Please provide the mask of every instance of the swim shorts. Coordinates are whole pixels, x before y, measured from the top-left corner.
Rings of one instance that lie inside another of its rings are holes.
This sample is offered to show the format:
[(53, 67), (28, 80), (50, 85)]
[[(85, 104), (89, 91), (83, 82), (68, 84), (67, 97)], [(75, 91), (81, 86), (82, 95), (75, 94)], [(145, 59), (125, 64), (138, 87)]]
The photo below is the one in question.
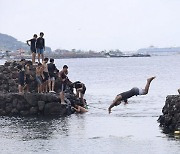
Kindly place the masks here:
[(40, 76), (36, 76), (36, 80), (39, 86), (40, 85), (42, 84), (42, 77)]
[(139, 93), (139, 95), (144, 95), (145, 93), (145, 89), (139, 88), (138, 87)]
[(37, 53), (39, 54), (43, 54), (44, 53), (44, 49), (37, 48)]

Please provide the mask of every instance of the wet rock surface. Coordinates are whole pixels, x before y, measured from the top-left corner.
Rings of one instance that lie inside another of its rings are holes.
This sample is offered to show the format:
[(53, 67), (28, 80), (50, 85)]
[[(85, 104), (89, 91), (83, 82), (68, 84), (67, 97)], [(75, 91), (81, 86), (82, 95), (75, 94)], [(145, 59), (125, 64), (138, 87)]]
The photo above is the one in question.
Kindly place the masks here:
[(163, 115), (160, 115), (159, 119), (158, 120), (160, 124), (160, 125), (165, 133), (173, 133), (173, 132), (178, 130), (179, 132), (180, 130), (180, 95), (168, 95), (166, 99), (165, 104), (162, 110)]
[(41, 94), (37, 93), (37, 84), (35, 78), (35, 70), (37, 66), (32, 65), (30, 66), (32, 79), (29, 85), (29, 87), (30, 93), (19, 94), (18, 91), (18, 70), (17, 66), (20, 65), (20, 62), (14, 61), (12, 62), (7, 62), (3, 65), (0, 65), (0, 116), (11, 116), (18, 115), (22, 116), (37, 115), (59, 115), (64, 116), (72, 114), (71, 107), (73, 104), (77, 104), (81, 105), (83, 103), (77, 98), (76, 98), (71, 87), (67, 85), (67, 88), (65, 92), (65, 99), (66, 105), (61, 105), (59, 95), (59, 90), (60, 80), (56, 77), (55, 84), (55, 92), (57, 93), (43, 93)]
[(50, 97), (54, 97), (54, 99), (53, 100), (57, 99), (58, 96), (54, 94), (49, 93), (45, 94), (31, 93), (24, 94), (24, 95), (16, 93), (11, 93), (7, 94), (3, 93), (5, 94), (0, 94), (0, 115), (11, 115), (9, 116), (18, 115), (26, 116), (29, 115), (60, 115), (65, 116), (71, 114), (71, 104), (63, 105), (61, 105), (59, 99), (58, 101), (52, 101), (48, 98)]

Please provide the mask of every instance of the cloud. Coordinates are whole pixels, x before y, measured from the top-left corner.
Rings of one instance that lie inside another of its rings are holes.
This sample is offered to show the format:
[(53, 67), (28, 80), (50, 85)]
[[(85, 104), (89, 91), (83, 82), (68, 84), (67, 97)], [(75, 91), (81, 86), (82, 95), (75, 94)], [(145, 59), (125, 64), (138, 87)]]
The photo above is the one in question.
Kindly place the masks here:
[(51, 0), (53, 1), (45, 0), (0, 0), (0, 20), (2, 24), (0, 26), (0, 31), (14, 36), (22, 41), (29, 39), (35, 33), (42, 31), (45, 33), (46, 44), (52, 47), (53, 49), (60, 48), (73, 49), (71, 48), (82, 49), (91, 49), (98, 50), (109, 49), (136, 50), (142, 47), (147, 47), (152, 44), (158, 46), (170, 46), (174, 45), (178, 46), (179, 39), (178, 36), (180, 32), (179, 28), (180, 26), (179, 15), (180, 17), (180, 11), (178, 7), (180, 2), (176, 0), (167, 1), (169, 0), (120, 0)]

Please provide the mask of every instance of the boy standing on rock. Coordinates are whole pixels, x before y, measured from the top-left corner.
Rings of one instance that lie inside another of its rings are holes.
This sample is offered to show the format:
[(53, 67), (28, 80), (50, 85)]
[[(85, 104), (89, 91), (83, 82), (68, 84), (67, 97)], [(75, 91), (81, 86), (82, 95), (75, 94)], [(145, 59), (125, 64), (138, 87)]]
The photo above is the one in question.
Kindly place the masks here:
[(26, 92), (29, 93), (29, 86), (32, 80), (30, 80), (34, 77), (32, 77), (32, 73), (30, 67), (32, 65), (31, 61), (29, 61), (26, 63), (25, 70), (25, 80), (24, 91), (26, 88)]
[(64, 100), (64, 92), (66, 88), (67, 83), (70, 82), (67, 76), (68, 72), (68, 66), (66, 65), (64, 65), (63, 68), (59, 73), (59, 77), (61, 82), (60, 91), (60, 96), (61, 104), (66, 104)]
[[(30, 49), (32, 53), (32, 63), (34, 64), (35, 63), (36, 51), (36, 46), (37, 36), (38, 35), (34, 34), (33, 38), (29, 40), (27, 40), (27, 43), (30, 47)], [(30, 45), (29, 43), (30, 41)]]
[(116, 96), (115, 100), (113, 102), (109, 107), (108, 110), (110, 115), (111, 111), (111, 109), (115, 106), (119, 106), (117, 105), (121, 104), (121, 101), (124, 101), (126, 105), (128, 103), (127, 100), (127, 99), (132, 97), (135, 96), (140, 95), (144, 95), (148, 94), (149, 89), (151, 81), (156, 78), (154, 77), (150, 77), (152, 78), (148, 78), (147, 81), (146, 85), (144, 89), (135, 87), (128, 91), (122, 93)]
[(48, 65), (49, 79), (49, 92), (54, 92), (55, 78), (55, 73), (59, 71), (56, 67), (54, 63), (54, 58), (53, 60), (51, 57), (50, 62)]
[(42, 81), (44, 78), (42, 64), (40, 63), (38, 63), (38, 66), (36, 68), (36, 80), (38, 84), (38, 93), (42, 93)]
[(19, 93), (24, 93), (23, 86), (24, 88), (25, 76), (25, 59), (21, 59), (20, 63), (21, 64), (17, 66), (18, 70), (19, 70), (18, 79), (18, 89)]
[(43, 73), (44, 77), (43, 82), (43, 92), (46, 92), (47, 94), (48, 90), (48, 83), (49, 75), (47, 63), (49, 59), (47, 58), (45, 58), (42, 65), (43, 69)]
[(37, 40), (36, 45), (38, 56), (38, 61), (40, 64), (40, 55), (42, 59), (42, 63), (43, 62), (44, 58), (45, 44), (45, 41), (43, 37), (44, 35), (43, 31), (42, 33), (41, 31), (40, 36)]

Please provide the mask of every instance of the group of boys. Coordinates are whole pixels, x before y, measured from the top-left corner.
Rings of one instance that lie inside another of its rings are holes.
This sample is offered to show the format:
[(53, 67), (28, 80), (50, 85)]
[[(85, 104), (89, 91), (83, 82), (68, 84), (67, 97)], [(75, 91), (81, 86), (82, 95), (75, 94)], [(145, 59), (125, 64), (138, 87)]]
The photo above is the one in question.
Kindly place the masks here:
[[(37, 38), (37, 34), (34, 34), (32, 39), (28, 40), (27, 39), (27, 43), (30, 47), (30, 49), (32, 53), (32, 64), (36, 64), (35, 60), (36, 58), (36, 53), (38, 53), (38, 64), (36, 68), (36, 81), (38, 85), (37, 90), (38, 93), (51, 92), (55, 93), (54, 89), (55, 85), (55, 79), (57, 76), (60, 80), (60, 84), (61, 83), (59, 87), (60, 96), (61, 104), (66, 104), (65, 101), (64, 96), (64, 92), (68, 83), (69, 84), (72, 85), (70, 86), (76, 89), (76, 95), (82, 102), (85, 107), (86, 102), (85, 102), (83, 97), (85, 93), (86, 89), (85, 85), (82, 83), (78, 81), (73, 83), (69, 80), (67, 76), (68, 72), (68, 66), (64, 65), (62, 70), (59, 72), (54, 63), (54, 59), (50, 59), (50, 63), (48, 64), (47, 64), (49, 59), (48, 58), (44, 58), (45, 45), (44, 34), (45, 33), (41, 32), (39, 38)], [(26, 73), (24, 65), (22, 69), (20, 69), (19, 74), (19, 93), (23, 93), (25, 87), (24, 85), (27, 85), (25, 79), (22, 80), (23, 76), (26, 77)], [(84, 112), (87, 110), (85, 110), (79, 106), (75, 105), (74, 108), (77, 112)], [(26, 86), (27, 88), (27, 92), (29, 92), (29, 86)], [(40, 55), (42, 59), (42, 63), (40, 63)], [(58, 71), (58, 76), (57, 74)]]
[[(47, 92), (48, 92), (48, 86), (49, 88), (49, 92), (54, 92), (55, 78), (55, 72), (58, 71), (54, 63), (54, 59), (50, 59), (50, 63), (48, 64), (47, 65), (48, 59), (49, 58), (44, 59), (45, 41), (43, 37), (45, 33), (41, 32), (39, 37), (38, 39), (36, 34), (34, 34), (33, 38), (29, 40), (27, 40), (27, 43), (30, 47), (32, 54), (32, 64), (35, 64), (36, 51), (38, 54), (38, 65), (36, 68), (36, 80), (38, 84), (38, 93)], [(68, 72), (68, 66), (64, 64), (62, 71), (59, 72), (58, 77), (59, 77), (61, 84), (59, 88), (60, 90), (60, 94), (61, 104), (66, 104), (64, 98), (64, 93), (67, 84), (71, 84), (73, 86), (72, 87), (76, 89), (76, 96), (80, 98), (83, 103), (84, 106), (86, 103), (83, 98), (84, 94), (85, 94), (86, 88), (84, 84), (78, 81), (73, 83), (69, 80), (67, 76)], [(114, 107), (119, 105), (123, 100), (127, 105), (127, 99), (132, 97), (133, 96), (141, 95), (145, 95), (148, 93), (151, 81), (155, 79), (155, 77), (152, 77), (148, 79), (146, 85), (144, 89), (135, 87), (130, 90), (117, 95), (115, 99), (108, 109), (109, 113), (111, 113), (111, 109)], [(25, 82), (26, 83), (24, 87), (26, 87), (27, 91), (29, 91), (29, 87), (28, 84), (30, 81), (30, 75), (28, 67), (29, 64), (25, 65), (27, 66), (25, 67), (23, 60), (21, 61), (22, 65), (19, 69), (19, 92), (23, 92), (22, 84), (23, 86)], [(75, 104), (74, 109), (78, 112), (86, 112), (86, 110), (80, 106), (76, 105)], [(40, 62), (40, 55), (42, 58), (42, 65)], [(178, 91), (180, 94), (180, 89)]]
[(38, 84), (38, 93), (41, 93), (54, 92), (55, 77), (57, 72), (59, 72), (59, 71), (56, 67), (54, 63), (54, 59), (50, 59), (50, 63), (48, 64), (47, 64), (49, 59), (47, 58), (44, 59), (42, 64), (40, 63), (38, 63), (38, 66), (36, 68), (36, 80)]
[[(69, 80), (67, 76), (68, 72), (68, 66), (66, 65), (64, 65), (62, 70), (59, 72), (54, 63), (54, 59), (50, 59), (50, 63), (48, 63), (49, 58), (44, 58), (42, 65), (40, 62), (36, 67), (36, 72), (35, 79), (37, 83), (37, 92), (40, 93), (45, 93), (50, 92), (55, 93), (54, 89), (55, 87), (55, 79), (58, 78), (59, 78), (60, 84), (58, 87), (58, 91), (56, 88), (56, 92), (59, 92), (61, 103), (62, 104), (66, 104), (65, 101), (64, 96), (64, 92), (66, 89), (67, 85), (71, 85), (69, 86), (76, 89), (76, 96), (80, 99), (84, 107), (86, 104), (86, 102), (85, 102), (83, 97), (85, 93), (86, 89), (85, 85), (82, 83), (78, 81), (73, 83)], [(18, 85), (19, 93), (23, 94), (26, 89), (26, 92), (29, 92), (29, 85), (34, 78), (33, 77), (32, 75), (33, 73), (30, 68), (30, 64), (31, 66), (32, 64), (31, 60), (26, 62), (24, 58), (20, 61), (20, 65), (18, 67), (19, 71), (18, 82), (19, 83)], [(84, 108), (78, 105), (74, 105), (74, 107), (75, 111), (80, 112), (86, 112), (88, 111)]]
[[(48, 58), (45, 58), (43, 62), (43, 64), (39, 63), (38, 62), (38, 66), (36, 68), (36, 80), (38, 84), (38, 93), (44, 92), (48, 92), (48, 88), (49, 88), (49, 92), (54, 92), (55, 74), (58, 70), (55, 65), (54, 63), (54, 59), (50, 59), (50, 62), (47, 66)], [(19, 86), (18, 84), (19, 93), (24, 93), (24, 90), (26, 90), (26, 92), (29, 92), (29, 85), (33, 79), (33, 73), (30, 68), (32, 64), (32, 62), (30, 61), (25, 61), (25, 59), (21, 59), (20, 63), (17, 67), (19, 71), (18, 80)]]

